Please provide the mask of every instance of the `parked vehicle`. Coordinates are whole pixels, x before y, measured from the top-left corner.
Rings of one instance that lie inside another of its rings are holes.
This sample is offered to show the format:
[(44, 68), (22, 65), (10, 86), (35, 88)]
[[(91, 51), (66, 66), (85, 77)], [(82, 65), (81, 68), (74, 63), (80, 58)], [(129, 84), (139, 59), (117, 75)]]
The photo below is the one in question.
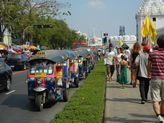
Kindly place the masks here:
[(6, 89), (4, 90), (9, 91), (11, 87), (12, 79), (12, 71), (10, 67), (6, 64), (4, 60), (0, 60), (0, 90)]
[(70, 50), (66, 51), (68, 52), (69, 62), (69, 77), (70, 87), (78, 87), (79, 85), (79, 76), (78, 61), (76, 52)]
[(88, 51), (85, 49), (77, 49), (78, 59), (78, 63), (79, 63), (78, 67), (79, 71), (79, 79), (85, 79), (88, 75), (89, 71), (88, 60), (87, 61)]
[(2, 60), (6, 61), (7, 53), (8, 55), (8, 50), (4, 49), (0, 49), (0, 60)]
[(37, 108), (40, 112), (43, 108), (43, 105), (50, 101), (61, 101), (59, 100), (67, 101), (68, 99), (67, 90), (66, 83), (67, 85), (67, 80), (64, 75), (64, 70), (65, 58), (64, 54), (61, 54), (60, 51), (54, 50), (46, 50), (44, 51), (40, 51), (34, 56), (29, 60), (29, 65), (28, 78), (27, 83), (28, 81), (28, 95), (29, 99), (34, 101)]
[(10, 53), (7, 55), (6, 62), (12, 69), (19, 69), (23, 70), (27, 69), (28, 64), (28, 60), (29, 60), (26, 54), (20, 54)]

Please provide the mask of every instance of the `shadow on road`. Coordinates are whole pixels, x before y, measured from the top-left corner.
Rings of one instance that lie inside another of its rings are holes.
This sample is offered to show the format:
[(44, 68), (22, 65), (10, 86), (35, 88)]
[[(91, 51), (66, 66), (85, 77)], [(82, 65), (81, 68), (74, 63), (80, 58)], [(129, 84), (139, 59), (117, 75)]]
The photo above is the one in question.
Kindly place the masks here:
[[(21, 94), (13, 94), (10, 96), (6, 98), (8, 99), (4, 99), (6, 100), (0, 104), (3, 105), (7, 106), (11, 108), (19, 108), (23, 110), (33, 111), (33, 112), (37, 111), (34, 105), (34, 102), (30, 102), (28, 99), (27, 95)], [(49, 107), (53, 106), (54, 103), (47, 103), (49, 104), (44, 107), (45, 108), (51, 108)]]

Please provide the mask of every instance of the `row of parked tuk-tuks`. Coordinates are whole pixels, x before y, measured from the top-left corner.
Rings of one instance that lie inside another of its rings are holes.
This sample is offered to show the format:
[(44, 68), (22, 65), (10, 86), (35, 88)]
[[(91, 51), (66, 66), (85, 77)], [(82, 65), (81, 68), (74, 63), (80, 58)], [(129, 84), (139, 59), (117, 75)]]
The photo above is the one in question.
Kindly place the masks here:
[(46, 50), (37, 52), (37, 54), (30, 59), (29, 62), (28, 77), (27, 81), (28, 85), (28, 96), (31, 101), (35, 102), (35, 107), (36, 105), (37, 110), (41, 111), (43, 109), (43, 105), (49, 102), (63, 101), (67, 101), (68, 99), (68, 88), (73, 87), (78, 87), (79, 85), (79, 80), (84, 79), (87, 77), (88, 73), (90, 73), (92, 69), (93, 70), (95, 65), (97, 61), (97, 53), (87, 48), (78, 48), (80, 49), (72, 50)]

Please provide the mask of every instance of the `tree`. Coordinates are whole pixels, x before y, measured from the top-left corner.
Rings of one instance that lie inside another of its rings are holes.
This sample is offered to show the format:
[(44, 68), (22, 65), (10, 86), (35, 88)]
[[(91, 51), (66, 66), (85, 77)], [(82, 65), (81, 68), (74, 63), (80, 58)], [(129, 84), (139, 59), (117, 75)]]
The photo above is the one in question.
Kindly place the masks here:
[(21, 7), (17, 5), (19, 4), (16, 4), (20, 2), (20, 0), (1, 0), (0, 7), (1, 8), (0, 11), (0, 41), (4, 40), (3, 39), (3, 34), (6, 29), (6, 28), (10, 31), (11, 31), (11, 27), (12, 23), (15, 19), (15, 18), (17, 15), (17, 14)]
[[(66, 23), (62, 20), (60, 20), (54, 19), (56, 15), (68, 16), (72, 14), (71, 13), (70, 11), (64, 9), (64, 11), (61, 9), (64, 8), (68, 7), (71, 5), (69, 3), (63, 4), (65, 3), (59, 3), (55, 0), (1, 0), (0, 8), (1, 7), (2, 8), (0, 11), (0, 41), (2, 41), (3, 34), (5, 29), (7, 28), (11, 33), (12, 34), (12, 38), (18, 39), (23, 42), (22, 43), (26, 40), (31, 41), (29, 40), (33, 39), (32, 43), (43, 45), (48, 45), (53, 48), (58, 48), (69, 47), (71, 46), (73, 41), (77, 39), (81, 39), (83, 37), (78, 37), (80, 36), (75, 33), (75, 31), (71, 30)], [(34, 26), (32, 25), (41, 25), (46, 28), (33, 28)], [(47, 28), (50, 24), (53, 28)]]

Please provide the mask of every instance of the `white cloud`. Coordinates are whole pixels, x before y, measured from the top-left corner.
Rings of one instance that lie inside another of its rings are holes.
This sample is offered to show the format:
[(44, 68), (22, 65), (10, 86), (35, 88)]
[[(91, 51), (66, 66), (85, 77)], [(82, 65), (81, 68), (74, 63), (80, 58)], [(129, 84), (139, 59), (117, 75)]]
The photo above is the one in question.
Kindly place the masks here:
[(104, 1), (105, 0), (89, 0), (89, 4), (91, 7), (98, 8), (103, 8), (105, 6)]

